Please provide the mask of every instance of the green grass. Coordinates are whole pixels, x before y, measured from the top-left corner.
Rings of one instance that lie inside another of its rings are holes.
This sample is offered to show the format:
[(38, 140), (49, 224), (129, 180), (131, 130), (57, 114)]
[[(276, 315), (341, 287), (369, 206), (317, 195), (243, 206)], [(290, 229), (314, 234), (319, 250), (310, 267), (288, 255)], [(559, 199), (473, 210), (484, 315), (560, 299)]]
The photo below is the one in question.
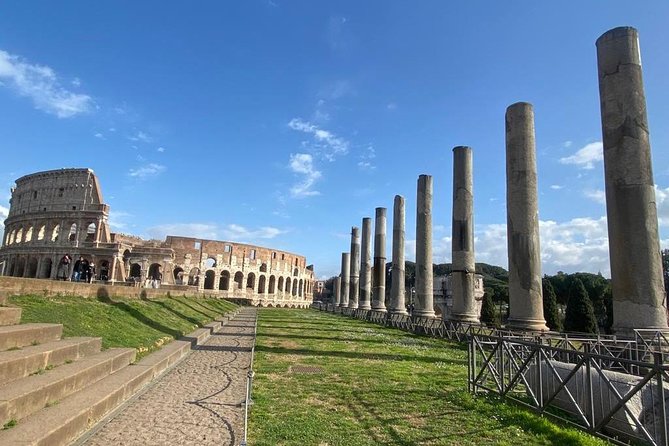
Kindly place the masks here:
[[(467, 346), (443, 340), (417, 336), (352, 319), (311, 311), (265, 309), (260, 312), (255, 362), (254, 404), (251, 408), (249, 443), (258, 446), (300, 445), (335, 446), (370, 445), (603, 445), (608, 443), (575, 429), (560, 426), (512, 403), (507, 403), (494, 396), (473, 396), (467, 392)], [(297, 365), (320, 367), (321, 373), (292, 373), (290, 368)]]
[(84, 336), (102, 337), (102, 348), (119, 347), (132, 347), (138, 349), (138, 359), (176, 338), (185, 335), (211, 321), (220, 314), (226, 313), (237, 307), (234, 303), (217, 299), (198, 299), (183, 297), (167, 297), (149, 300), (109, 298), (91, 299), (76, 297), (13, 296), (9, 299), (9, 303), (22, 308), (22, 323), (37, 322), (64, 324), (63, 337)]

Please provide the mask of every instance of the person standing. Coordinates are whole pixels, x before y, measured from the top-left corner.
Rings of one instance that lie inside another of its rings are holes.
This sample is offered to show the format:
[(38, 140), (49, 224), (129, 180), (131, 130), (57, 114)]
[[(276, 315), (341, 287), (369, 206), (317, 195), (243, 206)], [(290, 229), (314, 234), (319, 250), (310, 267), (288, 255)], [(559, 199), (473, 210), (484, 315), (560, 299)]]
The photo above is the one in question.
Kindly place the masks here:
[(83, 257), (81, 255), (78, 260), (76, 260), (74, 264), (72, 280), (77, 282), (80, 280), (81, 272), (81, 266), (83, 261)]
[(88, 278), (88, 283), (92, 283), (95, 278), (95, 265), (93, 261), (91, 261), (88, 266), (87, 276)]

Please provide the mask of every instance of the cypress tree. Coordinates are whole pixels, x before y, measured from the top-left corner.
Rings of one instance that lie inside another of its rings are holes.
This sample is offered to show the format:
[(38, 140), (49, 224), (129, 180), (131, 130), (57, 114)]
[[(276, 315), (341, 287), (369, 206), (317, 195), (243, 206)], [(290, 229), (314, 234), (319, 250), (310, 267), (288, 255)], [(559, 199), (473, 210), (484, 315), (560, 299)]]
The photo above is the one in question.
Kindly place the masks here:
[(592, 303), (583, 284), (580, 279), (574, 279), (569, 289), (569, 297), (566, 310), (565, 323), (565, 331), (592, 333), (597, 333), (597, 324)]
[(483, 297), (480, 320), (483, 323), (490, 325), (496, 325), (497, 319), (493, 301), (489, 293), (487, 291)]
[(543, 309), (544, 317), (548, 326), (552, 330), (557, 331), (561, 331), (561, 323), (558, 309), (556, 293), (550, 281), (546, 278), (542, 279), (543, 299)]

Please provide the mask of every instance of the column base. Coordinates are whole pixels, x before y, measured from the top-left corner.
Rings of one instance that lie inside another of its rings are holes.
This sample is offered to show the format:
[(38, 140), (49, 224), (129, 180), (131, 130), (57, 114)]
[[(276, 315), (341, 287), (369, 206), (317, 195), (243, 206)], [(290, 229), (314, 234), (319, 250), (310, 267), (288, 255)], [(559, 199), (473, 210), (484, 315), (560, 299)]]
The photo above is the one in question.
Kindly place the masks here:
[(394, 315), (408, 315), (408, 311), (405, 310), (407, 309), (392, 309), (388, 310), (389, 314)]
[(451, 313), (446, 320), (462, 323), (478, 324), (480, 323), (479, 316), (465, 313)]
[(415, 310), (415, 308), (411, 316), (417, 317), (434, 318), (435, 316), (435, 312), (433, 311), (419, 310)]
[(353, 309), (358, 309), (358, 305), (356, 304), (357, 305), (352, 305), (348, 304), (350, 305), (346, 308)]
[(371, 305), (367, 304), (362, 304), (360, 305), (359, 305), (358, 309), (365, 310), (372, 310)]
[(509, 328), (520, 330), (538, 332), (549, 331), (549, 328), (547, 327), (544, 319), (508, 319), (506, 326)]

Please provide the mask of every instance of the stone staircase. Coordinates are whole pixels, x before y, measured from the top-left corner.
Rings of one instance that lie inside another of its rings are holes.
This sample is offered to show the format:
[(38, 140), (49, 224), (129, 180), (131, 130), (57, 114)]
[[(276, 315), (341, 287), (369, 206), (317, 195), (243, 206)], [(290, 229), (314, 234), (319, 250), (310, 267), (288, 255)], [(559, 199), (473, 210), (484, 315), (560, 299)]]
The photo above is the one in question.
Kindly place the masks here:
[(101, 351), (101, 339), (81, 337), (61, 339), (62, 324), (20, 324), (21, 308), (0, 307), (0, 428), (0, 445), (66, 445), (73, 441), (106, 415), (187, 354), (193, 345), (202, 343), (229, 318), (224, 317), (167, 346), (135, 363), (136, 350), (131, 348), (114, 348)]

